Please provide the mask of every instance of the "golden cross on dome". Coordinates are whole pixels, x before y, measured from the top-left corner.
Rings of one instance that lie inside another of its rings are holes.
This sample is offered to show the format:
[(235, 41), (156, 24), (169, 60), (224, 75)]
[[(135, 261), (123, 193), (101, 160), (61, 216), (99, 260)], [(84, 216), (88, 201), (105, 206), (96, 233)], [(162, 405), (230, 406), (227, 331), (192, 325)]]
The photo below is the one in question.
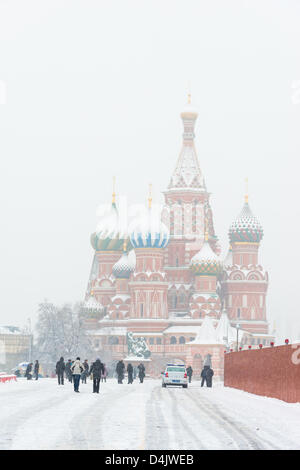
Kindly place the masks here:
[(189, 81), (188, 86), (188, 104), (191, 104), (191, 86)]
[(249, 177), (245, 178), (245, 184), (246, 188), (245, 197), (245, 202), (248, 203), (248, 178)]
[(123, 251), (126, 252), (127, 248), (127, 242), (128, 241), (124, 240), (123, 247)]
[(115, 186), (116, 181), (116, 177), (114, 175), (113, 177), (113, 186), (112, 199), (112, 203), (114, 204), (116, 199)]
[(149, 184), (149, 190), (148, 205), (149, 209), (151, 208), (152, 204), (152, 184)]

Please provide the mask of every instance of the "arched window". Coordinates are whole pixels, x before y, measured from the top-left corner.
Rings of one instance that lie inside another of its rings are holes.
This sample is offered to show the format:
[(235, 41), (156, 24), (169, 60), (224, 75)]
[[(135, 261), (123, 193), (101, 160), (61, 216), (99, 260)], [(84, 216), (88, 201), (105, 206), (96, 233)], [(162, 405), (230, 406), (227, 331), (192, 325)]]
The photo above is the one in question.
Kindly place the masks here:
[(119, 344), (119, 338), (116, 336), (109, 336), (108, 340), (108, 344), (113, 345), (115, 345)]
[(151, 337), (149, 340), (149, 344), (152, 345), (154, 344), (154, 338)]
[(190, 342), (194, 341), (195, 338), (194, 337), (190, 337)]
[(240, 308), (238, 308), (237, 311), (237, 318), (240, 318)]
[(170, 344), (177, 344), (177, 340), (175, 336), (172, 336), (170, 340)]
[(185, 344), (185, 337), (181, 336), (179, 339), (179, 343), (181, 344)]
[(161, 345), (162, 343), (162, 339), (160, 338), (156, 338), (156, 343), (157, 345)]

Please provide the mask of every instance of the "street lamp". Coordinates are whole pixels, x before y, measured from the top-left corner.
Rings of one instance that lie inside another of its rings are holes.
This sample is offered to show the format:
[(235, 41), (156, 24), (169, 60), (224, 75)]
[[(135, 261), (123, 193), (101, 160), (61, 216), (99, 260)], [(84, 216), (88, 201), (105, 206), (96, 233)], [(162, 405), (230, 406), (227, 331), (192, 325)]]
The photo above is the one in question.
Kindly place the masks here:
[(236, 347), (236, 351), (238, 351), (239, 335), (240, 324), (238, 323), (236, 324), (237, 336)]

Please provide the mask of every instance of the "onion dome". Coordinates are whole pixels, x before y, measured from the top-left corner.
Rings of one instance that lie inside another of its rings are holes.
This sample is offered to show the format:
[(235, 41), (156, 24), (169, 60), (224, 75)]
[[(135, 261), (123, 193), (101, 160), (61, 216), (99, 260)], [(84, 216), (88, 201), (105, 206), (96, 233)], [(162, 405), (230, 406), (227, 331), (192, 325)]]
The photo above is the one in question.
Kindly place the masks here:
[(229, 229), (229, 236), (230, 242), (240, 242), (255, 243), (259, 243), (263, 237), (263, 229), (259, 221), (253, 214), (249, 206), (248, 202), (248, 198), (246, 195), (244, 207), (241, 212), (234, 222), (231, 225)]
[(91, 243), (93, 248), (97, 251), (122, 251), (123, 246), (124, 242), (128, 238), (124, 229), (123, 233), (120, 228), (119, 217), (118, 211), (115, 202), (115, 193), (113, 193), (113, 199), (112, 204), (110, 210), (103, 215), (98, 224), (96, 231), (91, 236)]
[(164, 248), (167, 246), (169, 239), (169, 230), (161, 220), (160, 213), (152, 209), (152, 199), (150, 194), (148, 201), (149, 203), (148, 210), (136, 221), (132, 224), (129, 231), (130, 233), (130, 239), (131, 243), (134, 248)]
[(104, 308), (102, 304), (98, 302), (96, 298), (94, 297), (93, 293), (91, 293), (88, 299), (84, 302), (83, 307), (83, 312), (87, 315), (91, 317), (95, 317), (101, 314), (104, 310)]
[(208, 241), (208, 232), (205, 235), (205, 241), (200, 251), (193, 256), (190, 263), (190, 267), (195, 275), (217, 275), (223, 270), (222, 263), (219, 257), (212, 249)]
[(112, 272), (115, 277), (118, 278), (128, 279), (135, 268), (135, 264), (134, 262), (126, 250), (126, 242), (125, 242), (123, 247), (124, 251), (121, 257), (114, 265), (112, 269)]

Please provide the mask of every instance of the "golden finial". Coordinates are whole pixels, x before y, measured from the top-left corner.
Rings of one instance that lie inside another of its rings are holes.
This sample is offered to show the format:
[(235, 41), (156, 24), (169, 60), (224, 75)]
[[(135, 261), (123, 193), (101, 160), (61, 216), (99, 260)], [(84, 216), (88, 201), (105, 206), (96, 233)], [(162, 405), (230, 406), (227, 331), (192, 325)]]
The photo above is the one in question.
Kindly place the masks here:
[(91, 290), (90, 295), (93, 296), (94, 294), (93, 290)]
[(124, 240), (123, 247), (123, 251), (126, 252), (127, 248), (127, 242), (128, 241)]
[(148, 205), (149, 209), (151, 208), (152, 204), (152, 184), (149, 184), (149, 190)]
[(246, 178), (245, 181), (246, 190), (245, 195), (245, 203), (248, 203), (248, 178)]
[(191, 86), (189, 81), (188, 84), (188, 104), (191, 104)]
[(113, 180), (113, 187), (112, 198), (112, 202), (114, 205), (116, 200), (115, 185), (116, 181), (116, 177), (114, 175)]

